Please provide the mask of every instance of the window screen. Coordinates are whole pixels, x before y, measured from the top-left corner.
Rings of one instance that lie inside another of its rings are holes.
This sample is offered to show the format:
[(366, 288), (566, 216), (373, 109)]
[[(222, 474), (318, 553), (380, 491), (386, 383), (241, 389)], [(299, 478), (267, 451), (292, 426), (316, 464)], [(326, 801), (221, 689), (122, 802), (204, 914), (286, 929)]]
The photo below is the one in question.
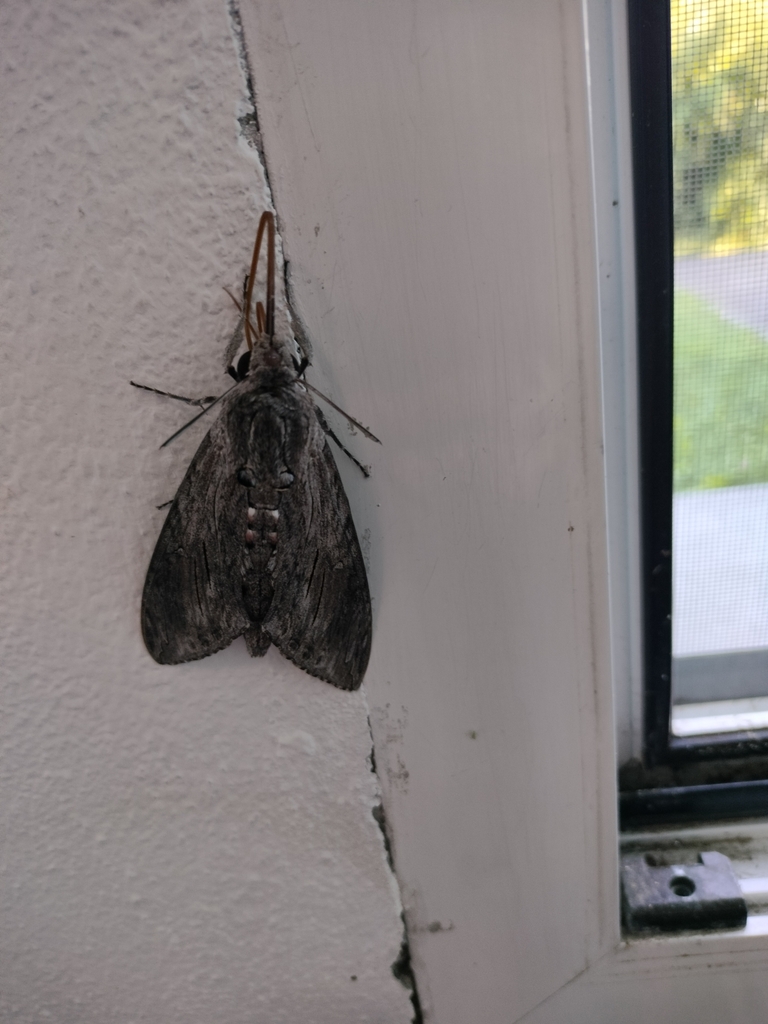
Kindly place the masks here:
[(672, 732), (680, 736), (706, 732), (706, 716), (723, 723), (722, 712), (705, 706), (709, 701), (736, 701), (729, 710), (734, 714), (755, 713), (754, 728), (768, 726), (768, 4), (760, 0), (671, 0), (671, 55), (674, 241), (674, 286), (672, 631)]

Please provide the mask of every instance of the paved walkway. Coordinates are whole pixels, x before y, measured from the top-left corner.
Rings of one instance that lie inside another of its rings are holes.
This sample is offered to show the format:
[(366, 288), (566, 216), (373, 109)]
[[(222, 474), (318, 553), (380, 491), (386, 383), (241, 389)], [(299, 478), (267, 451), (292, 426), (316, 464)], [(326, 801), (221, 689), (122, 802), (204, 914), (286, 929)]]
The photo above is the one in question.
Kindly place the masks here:
[(684, 257), (675, 260), (675, 286), (690, 291), (716, 307), (723, 317), (739, 325), (751, 328), (768, 337), (768, 250), (717, 257)]
[[(768, 483), (745, 486), (680, 493), (674, 497), (673, 648), (677, 662), (672, 674), (675, 699), (690, 701), (768, 694)], [(768, 338), (768, 252), (753, 252), (721, 257), (688, 257), (675, 260), (675, 284), (712, 304), (726, 320), (754, 330)]]
[(768, 647), (768, 483), (708, 490), (681, 492), (673, 498), (674, 557), (673, 562), (673, 647), (675, 655), (686, 656)]

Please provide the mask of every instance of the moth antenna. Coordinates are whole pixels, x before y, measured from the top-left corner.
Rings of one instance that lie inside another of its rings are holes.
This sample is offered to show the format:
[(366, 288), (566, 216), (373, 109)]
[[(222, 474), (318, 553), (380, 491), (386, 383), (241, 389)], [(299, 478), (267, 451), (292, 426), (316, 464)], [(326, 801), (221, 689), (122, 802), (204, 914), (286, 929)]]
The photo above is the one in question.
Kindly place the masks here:
[(382, 443), (371, 431), (356, 420), (330, 399), (310, 384), (305, 379), (300, 383), (315, 394), (342, 415), (352, 424), (357, 428), (367, 437), (377, 443)]
[(216, 400), (216, 396), (207, 396), (199, 399), (195, 399), (178, 395), (132, 381), (128, 382), (135, 387), (144, 390), (166, 397), (183, 402), (190, 405), (196, 405), (201, 407), (206, 403), (211, 403)]
[(274, 216), (270, 211), (267, 215), (269, 232), (268, 243), (267, 297), (266, 306), (266, 313), (265, 332), (268, 338), (272, 339), (274, 332), (275, 290), (275, 221)]
[(238, 351), (243, 340), (245, 324), (245, 317), (242, 304), (235, 297), (227, 287), (223, 286), (223, 289), (231, 299), (238, 310), (240, 315), (236, 326), (232, 334), (225, 353), (224, 360), (224, 366), (228, 368)]
[(256, 276), (257, 265), (265, 228), (269, 227), (269, 244), (267, 286), (267, 326), (270, 322), (269, 312), (270, 298), (270, 272), (271, 278), (272, 305), (274, 309), (274, 215), (266, 210), (262, 215), (259, 224), (253, 251), (244, 304), (245, 312), (245, 328), (249, 349), (253, 350), (253, 327), (250, 320), (250, 314), (252, 306), (252, 297)]
[(253, 351), (254, 345), (254, 337), (258, 334), (254, 330), (249, 317), (246, 315), (244, 318), (245, 336), (249, 351)]
[(256, 309), (258, 330), (260, 334), (263, 334), (265, 329), (265, 311), (264, 306), (261, 302), (257, 302)]
[(165, 441), (160, 447), (161, 449), (167, 446), (188, 428), (196, 422), (210, 410), (215, 405), (235, 388), (239, 382), (237, 382), (216, 398), (197, 415), (185, 424)]
[(252, 325), (247, 307), (244, 307), (243, 315), (245, 336), (249, 351), (252, 351), (254, 346), (254, 339), (255, 333)]

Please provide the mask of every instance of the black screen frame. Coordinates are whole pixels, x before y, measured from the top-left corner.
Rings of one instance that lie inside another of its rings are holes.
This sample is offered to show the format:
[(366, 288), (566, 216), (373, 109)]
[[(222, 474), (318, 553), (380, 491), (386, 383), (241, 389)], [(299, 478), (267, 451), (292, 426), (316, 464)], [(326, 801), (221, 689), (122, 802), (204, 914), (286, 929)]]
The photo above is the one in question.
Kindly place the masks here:
[[(673, 344), (674, 308), (674, 251), (671, 34), (670, 0), (628, 0), (628, 10), (637, 318), (637, 360), (639, 391), (639, 444), (644, 685), (643, 708), (644, 721), (643, 770), (633, 773), (633, 788), (621, 787), (622, 820), (634, 824), (668, 820), (673, 807), (683, 820), (721, 818), (727, 801), (725, 787), (742, 781), (736, 816), (768, 813), (768, 770), (754, 766), (766, 779), (755, 780), (743, 759), (768, 753), (768, 730), (679, 739), (670, 734), (672, 655)], [(679, 785), (683, 777), (690, 779), (692, 762), (706, 762), (707, 785)], [(666, 786), (653, 786), (661, 767), (665, 768)]]

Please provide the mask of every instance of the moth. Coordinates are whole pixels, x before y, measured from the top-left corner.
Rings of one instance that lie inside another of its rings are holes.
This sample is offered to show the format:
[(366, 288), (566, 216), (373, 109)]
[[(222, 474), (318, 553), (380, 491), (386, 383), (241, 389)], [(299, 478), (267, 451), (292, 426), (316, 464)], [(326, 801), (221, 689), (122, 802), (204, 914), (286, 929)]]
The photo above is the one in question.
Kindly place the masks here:
[[(273, 213), (266, 212), (260, 222), (232, 349), (243, 335), (248, 349), (228, 371), (236, 382), (220, 398), (195, 400), (204, 410), (181, 430), (220, 402), (220, 413), (194, 456), (170, 508), (148, 568), (141, 606), (142, 633), (148, 652), (160, 664), (176, 664), (203, 658), (225, 648), (242, 634), (252, 657), (263, 656), (271, 644), (303, 670), (344, 690), (358, 689), (368, 664), (372, 629), (371, 603), (364, 564), (349, 505), (328, 441), (329, 436), (341, 445), (309, 393), (320, 394), (303, 379), (308, 357), (299, 360), (275, 334), (275, 229)], [(256, 323), (251, 322), (252, 297), (264, 231), (268, 233), (266, 303), (256, 304)], [(369, 437), (378, 441), (364, 426), (347, 417)]]

